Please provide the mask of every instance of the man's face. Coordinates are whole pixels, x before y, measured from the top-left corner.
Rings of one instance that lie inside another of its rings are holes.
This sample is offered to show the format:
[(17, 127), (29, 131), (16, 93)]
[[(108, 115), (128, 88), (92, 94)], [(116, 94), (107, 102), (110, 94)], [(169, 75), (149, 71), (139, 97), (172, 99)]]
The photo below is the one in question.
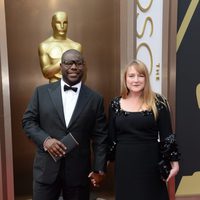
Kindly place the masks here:
[(61, 71), (63, 76), (63, 80), (68, 84), (72, 86), (80, 82), (82, 79), (84, 72), (84, 61), (80, 53), (78, 52), (69, 52), (65, 54), (64, 55), (62, 59), (61, 67)]
[(52, 27), (54, 31), (54, 34), (62, 36), (64, 35), (65, 36), (67, 32), (68, 23), (68, 19), (66, 14), (64, 13), (59, 13), (53, 17), (52, 22)]

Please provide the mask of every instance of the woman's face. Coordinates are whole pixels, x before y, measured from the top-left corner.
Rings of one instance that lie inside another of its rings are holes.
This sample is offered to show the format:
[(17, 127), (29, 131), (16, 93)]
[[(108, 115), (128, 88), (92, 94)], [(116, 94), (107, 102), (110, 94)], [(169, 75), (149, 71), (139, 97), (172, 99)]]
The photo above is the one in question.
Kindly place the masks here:
[(139, 93), (137, 92), (142, 92), (144, 90), (145, 84), (145, 78), (144, 74), (142, 74), (137, 71), (136, 70), (134, 66), (130, 66), (127, 71), (126, 78), (126, 82), (127, 88), (128, 88), (130, 92)]

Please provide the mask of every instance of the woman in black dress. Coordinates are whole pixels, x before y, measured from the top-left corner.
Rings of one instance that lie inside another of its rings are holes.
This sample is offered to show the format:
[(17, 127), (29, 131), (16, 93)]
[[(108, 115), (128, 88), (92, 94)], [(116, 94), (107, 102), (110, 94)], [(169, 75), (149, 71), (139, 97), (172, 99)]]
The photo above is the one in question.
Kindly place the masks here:
[[(115, 157), (115, 186), (116, 200), (169, 200), (166, 182), (167, 182), (178, 173), (179, 169), (178, 159), (179, 155), (172, 130), (169, 107), (166, 99), (162, 96), (153, 92), (151, 89), (148, 71), (145, 65), (140, 61), (134, 60), (127, 65), (123, 75), (121, 96), (113, 99), (110, 106), (109, 113), (109, 133), (110, 139), (115, 146), (116, 150)], [(158, 164), (162, 157), (163, 156), (168, 159), (171, 166), (170, 172), (166, 179), (162, 178), (159, 169)], [(160, 144), (162, 144), (164, 154), (161, 155)], [(109, 160), (113, 160), (112, 155), (111, 154)]]

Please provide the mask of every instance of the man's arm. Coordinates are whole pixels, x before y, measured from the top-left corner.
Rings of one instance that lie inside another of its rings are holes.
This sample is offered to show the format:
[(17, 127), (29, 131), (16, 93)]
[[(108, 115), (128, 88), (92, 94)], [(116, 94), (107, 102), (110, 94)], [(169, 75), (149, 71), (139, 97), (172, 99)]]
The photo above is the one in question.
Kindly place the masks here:
[(108, 133), (107, 130), (106, 117), (104, 112), (103, 99), (104, 98), (100, 98), (97, 109), (96, 116), (96, 122), (93, 133), (92, 144), (94, 156), (93, 165), (93, 170), (89, 175), (88, 177), (91, 179), (92, 184), (96, 187), (98, 187), (102, 181), (105, 175), (106, 170), (106, 166), (107, 160), (106, 162), (107, 146)]
[(62, 157), (66, 152), (66, 146), (60, 141), (54, 138), (51, 138), (49, 134), (44, 130), (40, 127), (40, 120), (39, 105), (38, 98), (39, 100), (38, 93), (38, 89), (36, 89), (32, 98), (28, 105), (28, 106), (23, 116), (22, 123), (23, 128), (25, 131), (25, 132), (30, 139), (33, 140), (36, 145), (41, 149), (45, 151), (47, 151), (53, 156), (57, 158), (58, 157)]
[(46, 139), (47, 138), (49, 137), (48, 133), (47, 133), (42, 129), (40, 127), (39, 122), (39, 118), (38, 103), (39, 105), (38, 98), (38, 94), (37, 89), (36, 89), (24, 113), (22, 121), (22, 126), (25, 132), (28, 137), (29, 138), (34, 141), (34, 142), (39, 148), (43, 148), (43, 144)]

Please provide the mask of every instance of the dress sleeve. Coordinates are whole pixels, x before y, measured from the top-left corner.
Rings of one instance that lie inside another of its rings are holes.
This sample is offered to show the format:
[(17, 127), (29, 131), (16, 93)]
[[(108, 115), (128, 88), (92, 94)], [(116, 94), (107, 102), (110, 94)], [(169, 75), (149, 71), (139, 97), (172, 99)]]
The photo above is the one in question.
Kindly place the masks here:
[(108, 126), (109, 144), (107, 158), (107, 160), (112, 161), (116, 160), (115, 159), (115, 154), (117, 142), (117, 135), (116, 131), (115, 120), (117, 113), (119, 113), (120, 109), (119, 104), (119, 100), (120, 99), (116, 98), (112, 100), (109, 106), (108, 121)]
[[(171, 135), (173, 131), (172, 130), (171, 118), (170, 113), (169, 107), (166, 99), (165, 98), (160, 96), (156, 102), (156, 104), (158, 111), (158, 116), (157, 120), (158, 128), (160, 139), (160, 141), (162, 141), (170, 135)], [(160, 99), (162, 98), (162, 100)]]
[(109, 109), (109, 113), (108, 117), (109, 123), (108, 122), (109, 126), (109, 139), (110, 141), (114, 141), (116, 140), (116, 136), (115, 121), (115, 114), (112, 107), (112, 104), (110, 104)]
[(158, 117), (157, 121), (158, 123), (158, 127), (160, 139), (160, 148), (162, 156), (163, 157), (168, 160), (173, 161), (178, 161), (180, 157), (180, 153), (179, 153), (177, 144), (176, 140), (175, 135), (172, 130), (171, 118), (170, 113), (169, 105), (167, 101), (164, 97), (159, 97), (158, 102), (157, 100), (156, 104), (158, 111)]

